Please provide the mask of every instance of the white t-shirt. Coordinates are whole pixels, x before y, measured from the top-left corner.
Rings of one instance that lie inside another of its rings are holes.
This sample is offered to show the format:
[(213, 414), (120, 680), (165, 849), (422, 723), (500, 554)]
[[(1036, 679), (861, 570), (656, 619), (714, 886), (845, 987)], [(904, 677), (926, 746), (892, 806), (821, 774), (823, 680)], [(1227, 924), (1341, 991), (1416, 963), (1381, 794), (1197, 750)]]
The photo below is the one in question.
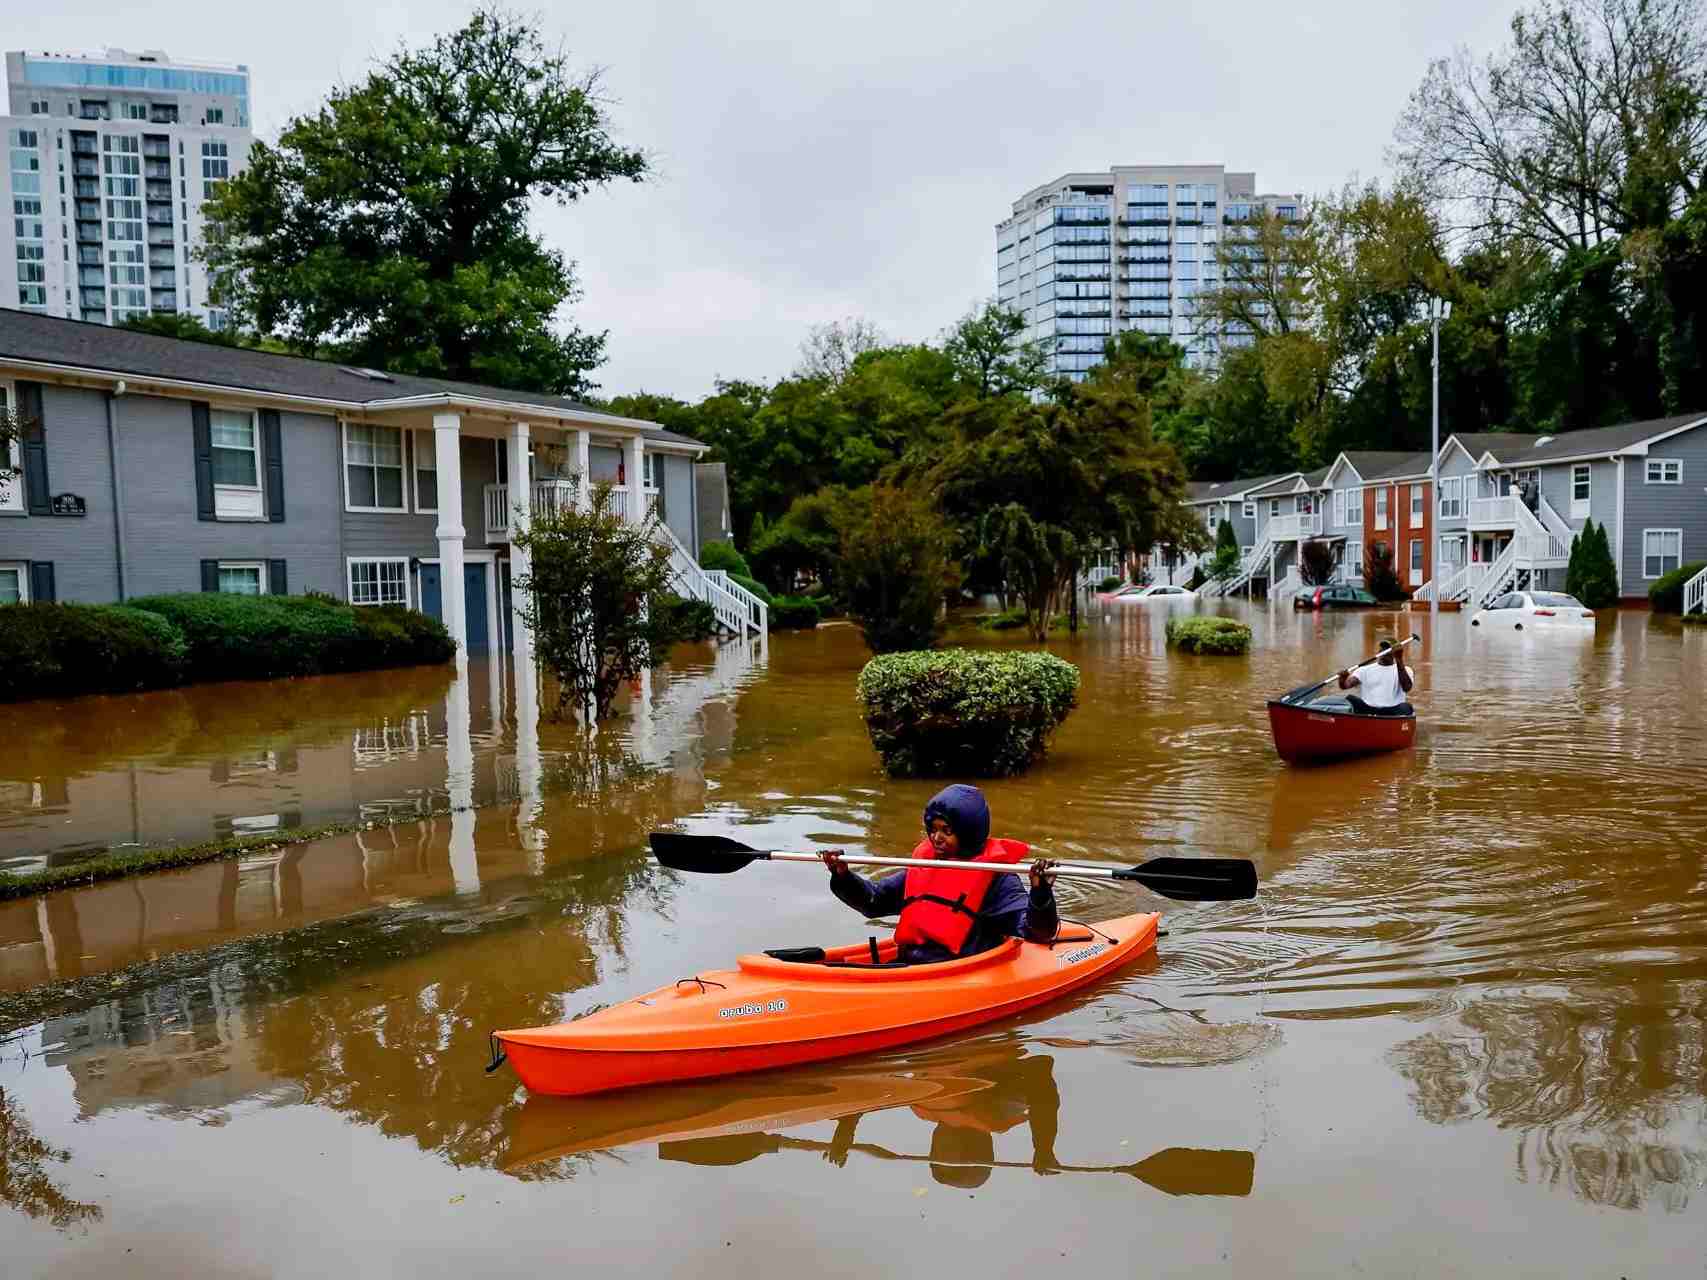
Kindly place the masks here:
[(1361, 668), (1355, 673), (1360, 697), (1370, 707), (1383, 708), (1396, 706), (1405, 701), (1405, 694), (1399, 680), (1399, 662), (1390, 665), (1372, 664)]

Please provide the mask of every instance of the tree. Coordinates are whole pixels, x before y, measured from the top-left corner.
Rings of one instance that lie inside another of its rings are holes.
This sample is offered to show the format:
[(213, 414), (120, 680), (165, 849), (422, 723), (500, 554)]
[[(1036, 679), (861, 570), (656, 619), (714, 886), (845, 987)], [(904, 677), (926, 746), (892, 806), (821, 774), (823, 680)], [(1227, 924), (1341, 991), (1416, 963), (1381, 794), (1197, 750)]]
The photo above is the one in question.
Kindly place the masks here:
[(846, 521), (844, 510), (850, 503), (848, 492), (839, 486), (830, 486), (795, 500), (781, 519), (756, 532), (750, 550), (755, 572), (772, 590), (786, 593), (792, 589), (798, 577), (805, 575), (827, 585), (835, 583), (841, 554), (842, 528)]
[(950, 529), (926, 496), (896, 486), (878, 485), (850, 496), (838, 511), (840, 542), (837, 569), (839, 590), (873, 653), (933, 648), (941, 634), (944, 595), (958, 580), (949, 557)]
[(238, 334), (231, 330), (213, 331), (193, 315), (184, 313), (151, 312), (131, 314), (119, 327), (130, 330), (174, 338), (230, 347), (242, 346)]
[(1226, 581), (1237, 574), (1241, 561), (1239, 545), (1235, 529), (1229, 520), (1223, 518), (1218, 525), (1214, 552), (1206, 571), (1208, 577), (1216, 581)]
[(275, 145), (255, 143), (246, 171), (224, 183), (205, 206), (208, 223), (203, 252), (222, 299), (250, 328), (280, 335), (302, 352), (332, 351), (350, 362), (577, 396), (590, 390), (589, 373), (602, 359), (605, 335), (552, 329), (553, 315), (578, 294), (571, 265), (527, 230), (528, 210), (537, 198), (566, 204), (617, 179), (641, 180), (649, 171), (647, 157), (612, 140), (597, 73), (573, 75), (562, 56), (548, 51), (536, 27), (494, 9), (482, 9), (461, 28), (419, 51), (399, 50), (361, 83), (335, 91), (318, 113), (291, 120)]
[(954, 367), (958, 380), (972, 395), (982, 398), (1031, 394), (1046, 384), (1048, 353), (1040, 343), (1021, 340), (1027, 323), (1024, 316), (991, 300), (964, 317), (946, 333), (942, 349)]
[(1381, 602), (1392, 602), (1404, 600), (1408, 594), (1403, 587), (1396, 572), (1392, 547), (1385, 540), (1373, 540), (1366, 546), (1364, 575), (1366, 588)]
[(1335, 565), (1331, 544), (1321, 539), (1310, 539), (1301, 544), (1299, 555), (1300, 580), (1307, 585), (1323, 585), (1332, 581)]
[(558, 717), (571, 708), (593, 708), (598, 718), (607, 718), (620, 684), (659, 664), (677, 638), (677, 612), (666, 607), (673, 581), (666, 548), (657, 539), (654, 514), (638, 525), (613, 512), (608, 484), (595, 487), (591, 509), (568, 505), (535, 513), (512, 541), (530, 554), (529, 572), (518, 577), (512, 589), (524, 593), (523, 615), (533, 632), (536, 654), (559, 681)]
[(1588, 608), (1604, 608), (1616, 605), (1618, 598), (1618, 583), (1616, 567), (1605, 525), (1595, 526), (1590, 519), (1573, 540), (1566, 575), (1566, 592), (1580, 599)]
[(846, 378), (860, 355), (882, 348), (885, 344), (884, 337), (874, 324), (861, 318), (851, 317), (846, 319), (812, 326), (800, 346), (801, 361), (795, 372), (797, 377), (818, 379), (837, 385)]

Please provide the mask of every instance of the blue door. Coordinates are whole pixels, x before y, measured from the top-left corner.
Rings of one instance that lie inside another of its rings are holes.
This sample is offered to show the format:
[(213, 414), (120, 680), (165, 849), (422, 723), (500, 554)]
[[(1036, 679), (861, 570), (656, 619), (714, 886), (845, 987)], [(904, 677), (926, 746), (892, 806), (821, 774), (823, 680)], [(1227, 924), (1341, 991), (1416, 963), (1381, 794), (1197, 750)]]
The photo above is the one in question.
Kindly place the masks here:
[[(489, 646), (489, 635), (486, 593), (486, 577), (488, 566), (484, 563), (469, 563), (464, 565), (464, 576), (467, 653), (485, 652)], [(421, 612), (443, 621), (443, 610), (440, 565), (423, 563), (420, 567), (420, 588)]]

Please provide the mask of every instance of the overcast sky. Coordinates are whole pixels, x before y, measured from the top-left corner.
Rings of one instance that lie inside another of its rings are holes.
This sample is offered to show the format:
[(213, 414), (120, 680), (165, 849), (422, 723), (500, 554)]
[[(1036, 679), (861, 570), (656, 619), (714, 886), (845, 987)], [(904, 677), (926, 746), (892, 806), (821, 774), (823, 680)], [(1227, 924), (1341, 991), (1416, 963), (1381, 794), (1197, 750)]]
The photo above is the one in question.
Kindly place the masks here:
[[(609, 330), (608, 362), (596, 375), (604, 394), (649, 390), (698, 399), (720, 376), (767, 380), (789, 373), (809, 325), (856, 314), (895, 339), (930, 339), (994, 289), (994, 227), (1021, 193), (1064, 172), (1135, 163), (1219, 163), (1256, 172), (1260, 190), (1315, 192), (1381, 173), (1394, 119), (1431, 60), (1464, 43), (1481, 52), (1502, 43), (1513, 1), (1440, 0), (1430, 6), (1379, 0), (1223, 0), (1214, 4), (988, 0), (981, 3), (727, 0), (715, 5), (625, 0), (558, 4), (536, 12), (578, 65), (603, 67), (618, 137), (655, 157), (655, 179), (602, 191), (567, 209), (542, 209), (536, 223), (547, 240), (577, 260), (586, 295), (572, 315), (581, 327)], [(6, 49), (162, 48), (172, 57), (247, 64), (256, 134), (270, 141), (290, 116), (313, 109), (334, 84), (359, 78), (373, 57), (462, 24), (471, 6), (442, 0), (350, 6), (325, 0), (262, 6), (190, 0), (155, 8), (104, 0), (61, 0), (7, 16)]]

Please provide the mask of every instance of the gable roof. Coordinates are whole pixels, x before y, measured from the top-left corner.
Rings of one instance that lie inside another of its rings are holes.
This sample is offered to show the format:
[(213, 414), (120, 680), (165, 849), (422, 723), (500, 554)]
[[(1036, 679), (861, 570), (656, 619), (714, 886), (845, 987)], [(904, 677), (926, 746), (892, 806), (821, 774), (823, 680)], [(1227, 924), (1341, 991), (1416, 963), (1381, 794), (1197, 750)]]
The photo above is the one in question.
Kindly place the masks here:
[(1188, 481), (1186, 505), (1217, 501), (1229, 501), (1241, 499), (1259, 489), (1281, 480), (1288, 480), (1298, 475), (1298, 472), (1287, 472), (1261, 477), (1223, 481)]
[(1478, 458), (1484, 450), (1493, 454), (1503, 466), (1521, 466), (1585, 457), (1606, 456), (1639, 448), (1654, 439), (1707, 422), (1707, 413), (1697, 412), (1671, 417), (1627, 423), (1603, 428), (1570, 431), (1551, 436), (1490, 436), (1482, 449), (1471, 449)]
[[(1346, 451), (1340, 455), (1355, 471), (1363, 483), (1375, 481), (1391, 475), (1409, 474), (1409, 466), (1420, 456), (1414, 452), (1398, 451)], [(1428, 455), (1425, 451), (1421, 456), (1421, 470), (1427, 471)]]
[(0, 308), (0, 359), (102, 374), (118, 374), (208, 388), (261, 393), (337, 407), (382, 409), (429, 406), (450, 401), (546, 410), (549, 415), (644, 429), (651, 438), (699, 446), (692, 438), (665, 432), (654, 423), (604, 413), (584, 403), (546, 393), (358, 368), (329, 361), (218, 345)]

